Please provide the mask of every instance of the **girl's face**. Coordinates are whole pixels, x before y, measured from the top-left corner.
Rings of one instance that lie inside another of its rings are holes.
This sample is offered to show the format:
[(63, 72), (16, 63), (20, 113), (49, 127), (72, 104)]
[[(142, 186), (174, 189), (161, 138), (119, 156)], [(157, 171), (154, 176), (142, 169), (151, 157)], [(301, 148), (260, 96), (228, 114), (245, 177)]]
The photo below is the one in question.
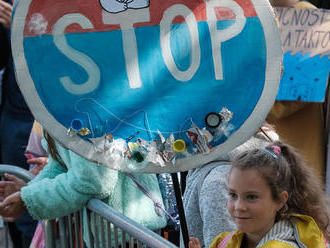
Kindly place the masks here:
[(280, 201), (278, 202), (273, 200), (270, 188), (264, 179), (258, 171), (254, 169), (248, 169), (242, 170), (235, 168), (233, 168), (230, 174), (228, 182), (229, 184), (229, 199), (227, 203), (227, 207), (231, 215), (239, 230), (249, 235), (250, 234), (259, 237), (260, 239), (271, 229), (275, 222), (275, 217), (278, 210), (280, 210), (286, 201), (285, 196), (282, 200), (283, 195), (280, 195)]

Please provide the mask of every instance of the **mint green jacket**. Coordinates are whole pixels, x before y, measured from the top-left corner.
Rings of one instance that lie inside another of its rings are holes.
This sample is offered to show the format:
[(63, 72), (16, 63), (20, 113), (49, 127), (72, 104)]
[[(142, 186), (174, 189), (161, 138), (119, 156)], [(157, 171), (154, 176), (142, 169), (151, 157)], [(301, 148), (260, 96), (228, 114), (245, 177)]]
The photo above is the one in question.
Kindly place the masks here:
[[(63, 161), (66, 165), (67, 169), (63, 168), (55, 160), (50, 157), (49, 162), (37, 177), (26, 186), (21, 189), (21, 197), (28, 211), (34, 219), (52, 219), (64, 216), (72, 212), (82, 209), (90, 199), (100, 199), (114, 209), (146, 227), (152, 229), (158, 229), (166, 226), (166, 219), (164, 215), (158, 216), (154, 209), (154, 204), (136, 185), (131, 178), (120, 172), (88, 161), (71, 151), (57, 145), (58, 152)], [(157, 201), (163, 203), (157, 180), (156, 175), (152, 174), (134, 174), (135, 178), (148, 190)]]

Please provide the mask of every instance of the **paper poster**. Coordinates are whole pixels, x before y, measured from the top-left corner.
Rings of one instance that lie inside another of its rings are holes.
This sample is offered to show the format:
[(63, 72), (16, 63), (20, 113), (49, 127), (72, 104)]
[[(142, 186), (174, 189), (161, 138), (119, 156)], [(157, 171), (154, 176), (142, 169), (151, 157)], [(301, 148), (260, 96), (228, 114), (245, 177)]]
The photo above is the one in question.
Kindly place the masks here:
[(231, 149), (247, 140), (259, 127), (274, 102), (279, 81), (281, 57), (280, 39), (272, 9), (267, 1), (227, 0), (194, 1), (190, 0), (139, 0), (127, 1), (105, 0), (97, 1), (67, 0), (24, 0), (17, 3), (13, 20), (13, 53), (20, 87), (36, 119), (61, 143), (87, 159), (124, 171), (154, 172), (187, 170), (227, 154)]
[(280, 85), (279, 91), (276, 100), (293, 100), (313, 102), (324, 102), (330, 68), (330, 11), (325, 9), (311, 9), (289, 8), (276, 8), (279, 21), (282, 43), (284, 51), (284, 55), (283, 62), (284, 70)]

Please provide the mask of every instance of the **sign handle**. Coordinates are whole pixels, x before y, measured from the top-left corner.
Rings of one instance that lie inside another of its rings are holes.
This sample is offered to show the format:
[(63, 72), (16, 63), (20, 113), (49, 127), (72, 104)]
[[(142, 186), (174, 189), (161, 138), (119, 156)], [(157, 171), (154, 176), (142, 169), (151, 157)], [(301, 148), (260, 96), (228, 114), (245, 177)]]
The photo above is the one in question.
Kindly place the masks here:
[(178, 212), (179, 212), (180, 226), (182, 234), (184, 245), (185, 248), (188, 248), (189, 238), (189, 237), (186, 220), (184, 210), (183, 204), (181, 196), (181, 192), (178, 179), (177, 173), (171, 173), (175, 194), (177, 204)]

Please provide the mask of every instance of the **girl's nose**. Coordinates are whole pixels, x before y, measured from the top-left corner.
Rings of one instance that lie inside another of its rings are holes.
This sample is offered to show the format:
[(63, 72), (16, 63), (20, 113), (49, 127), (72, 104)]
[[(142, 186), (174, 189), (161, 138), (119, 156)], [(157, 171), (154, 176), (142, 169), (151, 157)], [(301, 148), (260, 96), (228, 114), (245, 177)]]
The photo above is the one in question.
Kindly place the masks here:
[(243, 211), (246, 210), (246, 206), (245, 201), (240, 198), (238, 198), (235, 202), (235, 210)]

